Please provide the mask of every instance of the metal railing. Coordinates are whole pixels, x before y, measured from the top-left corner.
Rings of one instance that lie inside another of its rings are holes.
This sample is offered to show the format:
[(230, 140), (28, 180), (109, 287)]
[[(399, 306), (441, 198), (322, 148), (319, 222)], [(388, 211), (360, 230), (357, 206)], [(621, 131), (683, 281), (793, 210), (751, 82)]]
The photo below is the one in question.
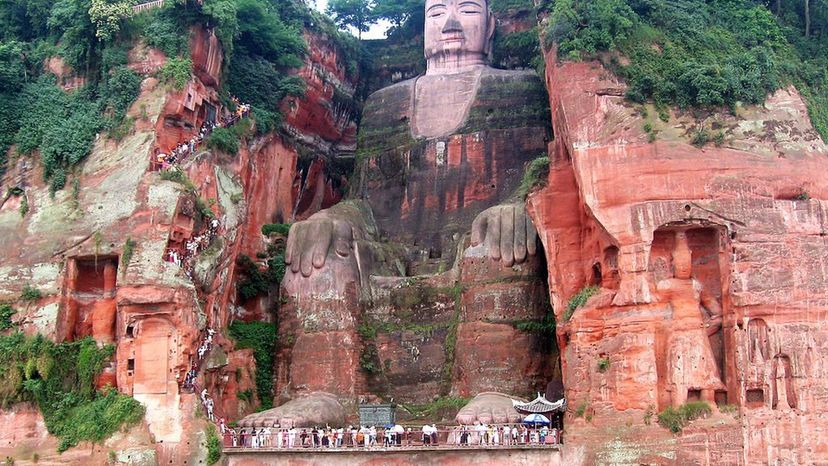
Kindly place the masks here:
[(155, 0), (149, 2), (137, 4), (132, 6), (133, 12), (136, 13), (163, 6), (165, 0)]

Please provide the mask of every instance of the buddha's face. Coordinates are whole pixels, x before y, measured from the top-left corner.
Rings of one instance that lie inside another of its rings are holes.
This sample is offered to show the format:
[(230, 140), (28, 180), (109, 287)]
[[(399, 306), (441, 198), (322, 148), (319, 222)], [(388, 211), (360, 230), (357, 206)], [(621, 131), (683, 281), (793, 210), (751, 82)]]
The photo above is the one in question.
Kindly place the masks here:
[(487, 0), (426, 0), (425, 25), (425, 56), (428, 61), (439, 60), (443, 62), (455, 62), (460, 67), (471, 62), (482, 63), (488, 54), (490, 42), (494, 32), (494, 21), (488, 10)]

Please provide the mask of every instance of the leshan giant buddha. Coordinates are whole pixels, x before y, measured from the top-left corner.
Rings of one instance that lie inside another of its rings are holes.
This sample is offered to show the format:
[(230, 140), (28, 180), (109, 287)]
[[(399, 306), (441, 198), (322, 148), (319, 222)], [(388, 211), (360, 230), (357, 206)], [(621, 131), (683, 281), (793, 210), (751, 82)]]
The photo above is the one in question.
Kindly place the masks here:
[(472, 395), (489, 389), (527, 395), (546, 388), (554, 362), (547, 346), (552, 338), (521, 329), (520, 322), (540, 322), (548, 312), (542, 257), (538, 252), (537, 233), (517, 192), (527, 163), (545, 153), (550, 130), (546, 93), (535, 72), (497, 70), (487, 66), (494, 32), (494, 19), (485, 0), (430, 0), (426, 2), (425, 40), (426, 74), (382, 89), (368, 97), (360, 130), (355, 180), (350, 199), (291, 226), (285, 261), (289, 266), (282, 284), (288, 301), (280, 310), (277, 398), (282, 401), (302, 392), (327, 391), (347, 400), (378, 392), (403, 401), (429, 400), (439, 394)]

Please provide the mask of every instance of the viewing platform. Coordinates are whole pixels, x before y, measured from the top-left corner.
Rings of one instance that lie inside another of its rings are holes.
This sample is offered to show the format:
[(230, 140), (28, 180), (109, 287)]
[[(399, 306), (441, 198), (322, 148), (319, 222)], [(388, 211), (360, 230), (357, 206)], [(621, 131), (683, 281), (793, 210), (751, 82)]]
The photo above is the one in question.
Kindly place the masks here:
[(434, 446), (406, 445), (395, 447), (356, 447), (320, 448), (230, 447), (223, 450), (228, 459), (228, 466), (300, 465), (307, 466), (340, 466), (388, 464), (401, 465), (465, 465), (469, 464), (498, 466), (519, 465), (562, 466), (560, 444), (545, 445), (541, 444), (521, 445), (472, 445), (464, 446), (452, 444)]

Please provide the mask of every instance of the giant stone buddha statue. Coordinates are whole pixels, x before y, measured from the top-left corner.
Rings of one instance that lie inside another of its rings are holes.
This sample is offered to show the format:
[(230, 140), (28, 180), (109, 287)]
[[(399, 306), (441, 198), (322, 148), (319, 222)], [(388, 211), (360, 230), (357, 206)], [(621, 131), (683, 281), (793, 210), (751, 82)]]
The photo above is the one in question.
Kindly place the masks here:
[[(538, 250), (537, 234), (518, 189), (527, 163), (545, 153), (550, 131), (547, 95), (535, 72), (497, 70), (488, 66), (495, 23), (485, 0), (426, 0), (425, 39), (426, 74), (382, 89), (368, 97), (360, 129), (355, 181), (349, 199), (291, 226), (285, 260), (288, 265), (282, 286), (288, 301), (279, 311), (280, 348), (276, 379), (279, 400), (317, 390), (352, 399), (370, 392), (381, 378), (385, 392), (401, 401), (448, 392), (465, 396), (492, 390), (530, 394), (547, 383), (552, 359), (538, 336), (516, 330), (515, 321), (540, 321), (547, 312), (543, 259)], [(382, 321), (386, 336), (364, 329)], [(365, 350), (373, 344), (377, 356)], [(415, 326), (405, 319), (420, 319)]]

